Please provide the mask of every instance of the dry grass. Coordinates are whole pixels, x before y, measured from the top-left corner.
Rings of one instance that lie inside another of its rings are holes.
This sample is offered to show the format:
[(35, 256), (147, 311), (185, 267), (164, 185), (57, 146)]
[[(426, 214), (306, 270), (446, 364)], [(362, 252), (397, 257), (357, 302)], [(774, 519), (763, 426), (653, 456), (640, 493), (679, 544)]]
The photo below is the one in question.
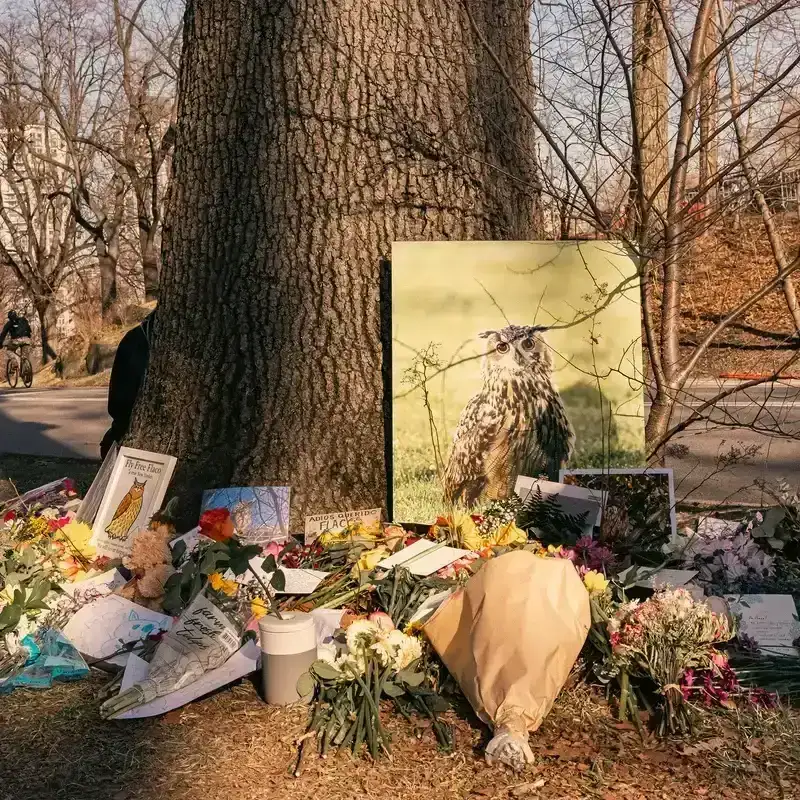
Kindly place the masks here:
[(728, 714), (710, 717), (702, 739), (707, 743), (695, 751), (676, 744), (642, 743), (629, 725), (616, 724), (600, 698), (582, 685), (564, 693), (532, 742), (538, 763), (522, 776), (486, 766), (480, 755), (487, 731), (455, 717), (457, 750), (449, 756), (437, 752), (430, 731), (420, 730), (421, 739), (396, 716), (386, 719), (393, 736), (393, 758), (377, 765), (343, 756), (309, 760), (300, 779), (291, 777), (296, 737), (303, 732), (306, 718), (304, 709), (275, 710), (264, 705), (247, 682), (158, 719), (105, 723), (98, 718), (96, 695), (106, 678), (95, 675), (89, 680), (40, 693), (18, 692), (0, 701), (0, 800), (193, 800), (260, 800), (278, 797), (282, 800), (384, 798), (454, 800), (458, 798), (600, 798), (604, 800), (633, 798), (797, 798), (800, 785), (800, 728), (797, 717), (776, 714), (739, 716)]

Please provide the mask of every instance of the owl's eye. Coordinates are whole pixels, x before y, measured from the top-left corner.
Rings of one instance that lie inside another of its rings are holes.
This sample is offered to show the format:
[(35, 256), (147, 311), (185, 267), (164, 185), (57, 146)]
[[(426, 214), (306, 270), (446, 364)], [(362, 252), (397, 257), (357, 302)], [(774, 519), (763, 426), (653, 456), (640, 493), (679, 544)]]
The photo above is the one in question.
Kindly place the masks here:
[(529, 338), (525, 338), (521, 343), (521, 347), (526, 350), (530, 350), (534, 348), (534, 341)]
[(499, 342), (496, 346), (496, 351), (500, 353), (506, 353), (510, 350), (510, 345), (505, 342)]

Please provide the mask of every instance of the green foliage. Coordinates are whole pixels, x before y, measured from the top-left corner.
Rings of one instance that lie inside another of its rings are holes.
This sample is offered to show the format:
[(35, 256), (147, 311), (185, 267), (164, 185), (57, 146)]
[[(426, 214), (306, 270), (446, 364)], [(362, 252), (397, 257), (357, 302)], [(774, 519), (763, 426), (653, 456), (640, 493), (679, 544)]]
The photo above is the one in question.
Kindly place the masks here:
[(571, 515), (563, 512), (557, 498), (553, 496), (543, 497), (540, 486), (536, 485), (523, 501), (517, 516), (517, 525), (528, 533), (529, 538), (536, 538), (544, 543), (573, 544), (584, 533), (588, 512), (577, 515)]

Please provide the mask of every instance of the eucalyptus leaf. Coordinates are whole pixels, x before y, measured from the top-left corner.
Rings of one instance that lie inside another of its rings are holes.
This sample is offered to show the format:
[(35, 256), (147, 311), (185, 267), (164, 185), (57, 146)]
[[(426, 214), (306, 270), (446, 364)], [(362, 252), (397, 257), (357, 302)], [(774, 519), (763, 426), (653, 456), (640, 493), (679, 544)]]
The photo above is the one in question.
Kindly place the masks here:
[(416, 672), (406, 669), (397, 673), (397, 677), (401, 682), (407, 686), (414, 687), (420, 686), (423, 683), (425, 676), (423, 672)]
[(334, 666), (328, 662), (323, 660), (316, 660), (311, 667), (311, 672), (318, 678), (324, 680), (337, 680), (342, 677), (342, 673)]
[(387, 680), (383, 686), (383, 691), (388, 697), (395, 698), (400, 697), (406, 693), (405, 688)]
[(313, 695), (316, 685), (313, 675), (309, 672), (304, 672), (297, 681), (296, 688), (297, 694), (304, 699)]

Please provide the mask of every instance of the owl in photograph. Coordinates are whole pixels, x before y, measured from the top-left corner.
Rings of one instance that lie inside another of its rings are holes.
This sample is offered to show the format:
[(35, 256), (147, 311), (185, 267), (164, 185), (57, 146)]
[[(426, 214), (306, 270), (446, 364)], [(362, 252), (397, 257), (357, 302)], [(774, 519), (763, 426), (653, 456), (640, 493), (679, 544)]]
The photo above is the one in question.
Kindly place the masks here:
[(232, 508), (231, 517), (236, 531), (238, 535), (242, 535), (251, 530), (254, 526), (253, 511), (255, 504), (254, 500), (249, 501), (241, 500)]
[(143, 504), (143, 497), (147, 481), (139, 481), (134, 478), (132, 486), (120, 502), (111, 521), (105, 530), (110, 539), (125, 540), (139, 515)]
[(551, 480), (557, 480), (559, 469), (565, 466), (573, 452), (574, 434), (553, 379), (553, 359), (543, 334), (545, 327), (510, 325), (501, 330), (481, 332), (480, 337), (487, 341), (482, 367), (483, 386), (467, 403), (460, 417), (445, 473), (446, 490), (449, 501), (472, 507), (480, 498), (505, 499), (512, 495), (518, 475), (536, 477), (545, 472)]

